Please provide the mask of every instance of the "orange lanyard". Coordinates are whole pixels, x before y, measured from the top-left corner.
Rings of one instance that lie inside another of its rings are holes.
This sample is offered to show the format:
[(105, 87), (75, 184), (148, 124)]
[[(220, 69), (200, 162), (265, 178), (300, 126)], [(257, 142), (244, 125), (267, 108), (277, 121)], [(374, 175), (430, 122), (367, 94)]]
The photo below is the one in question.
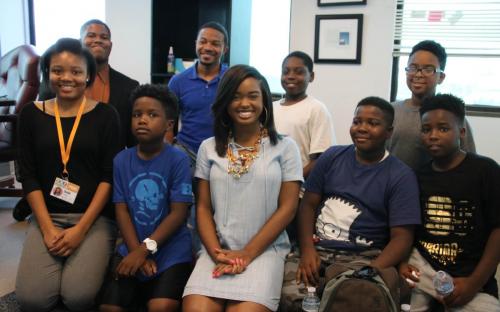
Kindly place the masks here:
[(64, 139), (63, 135), (61, 121), (58, 106), (57, 100), (55, 100), (54, 110), (55, 114), (59, 143), (61, 155), (62, 162), (64, 167), (63, 172), (63, 178), (68, 178), (69, 176), (67, 169), (67, 164), (70, 158), (70, 154), (73, 141), (82, 116), (83, 112), (86, 102), (86, 97), (84, 97), (82, 103), (81, 103), (72, 129), (69, 137), (67, 146), (65, 147)]

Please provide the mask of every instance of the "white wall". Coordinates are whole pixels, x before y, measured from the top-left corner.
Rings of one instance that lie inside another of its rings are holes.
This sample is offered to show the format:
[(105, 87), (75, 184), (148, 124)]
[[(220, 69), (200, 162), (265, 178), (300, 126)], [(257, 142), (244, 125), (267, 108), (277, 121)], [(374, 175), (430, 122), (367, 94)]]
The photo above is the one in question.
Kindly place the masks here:
[(324, 102), (332, 113), (335, 129), (338, 144), (350, 144), (349, 128), (351, 123), (355, 106), (364, 97), (373, 95), (388, 99), (390, 94), (390, 89), (393, 33), (395, 8), (395, 0), (384, 0), (368, 1), (366, 5), (323, 7), (317, 7), (317, 1), (307, 0), (292, 0), (290, 51), (301, 50), (307, 53), (312, 57), (314, 52), (315, 16), (321, 14), (363, 14), (363, 24), (362, 53), (361, 64), (314, 64), (315, 78), (314, 82), (309, 85), (308, 93)]
[(474, 138), (477, 151), (477, 153), (487, 156), (496, 160), (496, 162), (500, 164), (500, 139), (498, 133), (500, 126), (500, 118), (485, 117), (471, 116), (466, 116), (470, 124)]
[(110, 28), (112, 33), (112, 39), (113, 45), (110, 57), (110, 65), (119, 71), (142, 83), (146, 83), (150, 82), (151, 57), (151, 0), (143, 0), (139, 1), (133, 0), (106, 0), (106, 21)]
[[(315, 15), (322, 14), (353, 14), (360, 13), (364, 15), (362, 54), (361, 65), (319, 64), (315, 64), (316, 79), (309, 87), (308, 93), (323, 101), (328, 107), (333, 117), (338, 144), (347, 144), (351, 143), (348, 130), (352, 119), (354, 108), (357, 102), (365, 96), (376, 95), (389, 100), (392, 62), (392, 53), (395, 6), (395, 0), (375, 0), (367, 1), (367, 5), (361, 6), (355, 6), (317, 7), (317, 1), (309, 0), (292, 0), (290, 50), (301, 50), (314, 56), (314, 49)], [(478, 153), (491, 157), (500, 163), (500, 140), (496, 134), (500, 126), (500, 118), (468, 116), (468, 119), (472, 127)]]
[[(290, 50), (302, 50), (313, 56), (314, 50), (314, 23), (316, 14), (343, 14), (360, 13), (364, 15), (362, 60), (360, 65), (315, 64), (316, 79), (310, 86), (308, 92), (326, 103), (333, 116), (338, 143), (347, 144), (351, 143), (348, 132), (355, 104), (363, 97), (373, 95), (389, 98), (390, 91), (393, 33), (395, 6), (395, 0), (372, 0), (363, 6), (318, 7), (316, 0), (292, 0)], [(132, 0), (106, 0), (106, 19), (113, 33), (113, 48), (110, 61), (112, 66), (143, 83), (150, 81), (151, 53), (151, 0), (136, 1)], [(0, 0), (0, 36), (3, 52), (7, 51), (5, 45), (18, 45), (26, 41), (22, 23), (24, 19), (22, 8), (25, 0)], [(500, 140), (496, 134), (500, 126), (500, 118), (468, 117), (472, 127), (478, 152), (493, 158), (500, 163)]]

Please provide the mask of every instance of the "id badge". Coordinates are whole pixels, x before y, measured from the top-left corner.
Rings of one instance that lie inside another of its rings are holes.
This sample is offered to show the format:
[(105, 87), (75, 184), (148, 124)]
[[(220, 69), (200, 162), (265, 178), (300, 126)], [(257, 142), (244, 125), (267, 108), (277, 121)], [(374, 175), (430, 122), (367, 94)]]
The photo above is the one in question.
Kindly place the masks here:
[(61, 178), (57, 177), (51, 190), (50, 195), (54, 197), (69, 203), (73, 204), (75, 200), (78, 193), (80, 187), (77, 185)]

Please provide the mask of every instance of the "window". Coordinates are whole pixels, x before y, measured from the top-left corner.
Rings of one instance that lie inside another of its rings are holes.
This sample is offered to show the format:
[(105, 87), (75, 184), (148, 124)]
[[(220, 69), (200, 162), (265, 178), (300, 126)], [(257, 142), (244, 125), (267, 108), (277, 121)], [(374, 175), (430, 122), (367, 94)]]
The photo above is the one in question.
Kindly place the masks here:
[(446, 49), (448, 56), (445, 70), (446, 79), (438, 88), (438, 92), (454, 94), (464, 99), (467, 104), (467, 111), (500, 112), (500, 89), (497, 84), (500, 79), (500, 0), (397, 0), (397, 5), (394, 50), (393, 86), (392, 99), (402, 100), (411, 96), (406, 84), (404, 69), (412, 46), (421, 41), (429, 39), (437, 41)]
[(105, 22), (105, 0), (80, 0), (76, 1), (58, 0), (33, 0), (33, 6), (35, 37), (36, 47), (39, 53), (42, 53), (59, 39), (63, 37), (80, 38), (80, 28), (82, 24), (91, 19), (99, 19)]
[(291, 0), (275, 0), (271, 1), (263, 0), (238, 0), (232, 2), (232, 18), (230, 48), (231, 57), (230, 55), (231, 65), (238, 64), (248, 64), (257, 68), (262, 75), (265, 76), (273, 93), (284, 93), (281, 84), (281, 63), (284, 58), (289, 52), (290, 22)]
[(271, 1), (263, 0), (253, 0), (251, 30), (250, 59), (249, 64), (257, 68), (266, 78), (273, 93), (282, 93), (281, 80), (281, 63), (284, 58), (289, 52), (290, 20), (291, 4), (291, 0), (275, 0)]

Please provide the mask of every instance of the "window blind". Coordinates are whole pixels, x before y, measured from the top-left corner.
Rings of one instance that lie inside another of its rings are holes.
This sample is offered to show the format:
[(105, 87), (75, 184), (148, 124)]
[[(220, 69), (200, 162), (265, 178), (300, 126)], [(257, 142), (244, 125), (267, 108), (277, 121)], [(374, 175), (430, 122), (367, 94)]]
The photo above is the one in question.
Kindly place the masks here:
[(420, 41), (429, 39), (434, 40), (445, 46), (449, 56), (500, 57), (500, 0), (397, 0), (397, 6), (395, 22), (394, 51), (394, 56), (408, 55), (414, 45)]

